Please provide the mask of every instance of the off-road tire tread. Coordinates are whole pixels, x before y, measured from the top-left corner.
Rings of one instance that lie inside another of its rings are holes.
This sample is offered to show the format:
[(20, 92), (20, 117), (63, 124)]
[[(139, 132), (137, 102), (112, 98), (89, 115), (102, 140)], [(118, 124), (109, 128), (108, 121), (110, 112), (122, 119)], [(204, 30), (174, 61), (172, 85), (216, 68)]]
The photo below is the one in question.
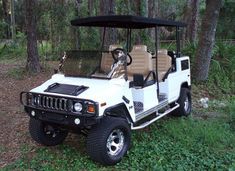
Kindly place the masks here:
[[(180, 96), (178, 100), (177, 101), (177, 102), (180, 106), (175, 110), (171, 113), (171, 115), (176, 116), (189, 116), (191, 111), (192, 106), (191, 105), (192, 101), (191, 103), (191, 93), (189, 89), (187, 88), (182, 87), (180, 92)], [(189, 101), (190, 105), (189, 103), (190, 107), (190, 112), (186, 113), (184, 109), (184, 104), (185, 98), (188, 94), (189, 95), (189, 99), (190, 103)]]
[(30, 118), (29, 125), (29, 130), (31, 137), (38, 143), (47, 146), (54, 146), (62, 143), (65, 139), (67, 137), (68, 131), (66, 131), (60, 132), (60, 136), (53, 138), (53, 140), (49, 139), (46, 137), (45, 136), (42, 129), (43, 123), (42, 121), (32, 118)]
[[(104, 165), (113, 165), (119, 162), (125, 154), (129, 148), (130, 146), (131, 137), (130, 128), (128, 124), (125, 119), (112, 117), (106, 117), (102, 119), (100, 123), (94, 126), (90, 131), (87, 138), (87, 152), (91, 159)], [(111, 159), (104, 154), (104, 142), (106, 146), (106, 139), (112, 130), (113, 129), (118, 127), (123, 127), (127, 132), (127, 136), (129, 136), (124, 138), (126, 139), (127, 137), (127, 144), (126, 149), (124, 153), (121, 157), (119, 157), (114, 160)]]

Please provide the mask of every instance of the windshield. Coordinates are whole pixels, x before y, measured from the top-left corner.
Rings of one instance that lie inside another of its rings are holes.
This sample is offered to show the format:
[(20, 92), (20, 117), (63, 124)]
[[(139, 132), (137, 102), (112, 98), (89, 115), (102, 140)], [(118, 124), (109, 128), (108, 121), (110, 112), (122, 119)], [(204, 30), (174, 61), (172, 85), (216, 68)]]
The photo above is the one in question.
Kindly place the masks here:
[(61, 72), (65, 74), (65, 76), (75, 76), (88, 77), (107, 78), (108, 80), (108, 75), (111, 70), (111, 67), (113, 63), (113, 59), (111, 53), (111, 52), (106, 51), (100, 52), (102, 51), (79, 51), (76, 50), (72, 51), (68, 51), (66, 52), (66, 56), (64, 60), (61, 68)]

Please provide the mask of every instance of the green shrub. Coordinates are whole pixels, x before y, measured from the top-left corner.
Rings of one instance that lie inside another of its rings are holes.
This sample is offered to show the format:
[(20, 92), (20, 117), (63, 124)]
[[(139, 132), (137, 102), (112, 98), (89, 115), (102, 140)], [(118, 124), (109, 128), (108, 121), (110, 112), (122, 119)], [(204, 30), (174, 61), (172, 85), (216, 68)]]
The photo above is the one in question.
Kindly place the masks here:
[(193, 42), (194, 43), (187, 42), (185, 46), (182, 50), (182, 54), (190, 57), (191, 60), (191, 64), (193, 64), (195, 60), (195, 56), (197, 47), (197, 43)]
[(235, 131), (235, 97), (234, 99), (228, 106), (229, 121), (229, 123), (232, 129)]
[[(234, 93), (235, 91), (235, 46), (234, 44), (218, 41), (215, 45), (212, 52), (212, 57), (209, 71), (208, 82), (206, 83), (209, 89), (210, 92), (214, 94)], [(195, 55), (197, 48), (197, 43), (193, 43), (187, 42), (185, 46), (182, 50), (182, 54), (190, 56), (191, 61), (191, 65), (194, 65), (195, 59)]]
[(209, 89), (213, 91), (219, 88), (222, 92), (223, 93), (228, 93), (230, 92), (232, 87), (230, 86), (232, 85), (231, 82), (232, 81), (229, 77), (227, 72), (225, 68), (221, 63), (220, 61), (212, 59), (211, 62), (209, 74), (208, 79), (208, 83)]
[(11, 41), (7, 43), (0, 44), (0, 59), (8, 59), (21, 58), (25, 58), (26, 54), (26, 36), (22, 33), (18, 32), (16, 36), (16, 40), (15, 42)]
[(222, 42), (217, 42), (214, 49), (213, 57), (211, 61), (209, 76), (208, 81), (209, 79), (209, 86), (213, 87), (216, 86), (220, 88), (224, 93), (234, 92), (235, 87), (234, 85), (235, 65), (235, 45)]

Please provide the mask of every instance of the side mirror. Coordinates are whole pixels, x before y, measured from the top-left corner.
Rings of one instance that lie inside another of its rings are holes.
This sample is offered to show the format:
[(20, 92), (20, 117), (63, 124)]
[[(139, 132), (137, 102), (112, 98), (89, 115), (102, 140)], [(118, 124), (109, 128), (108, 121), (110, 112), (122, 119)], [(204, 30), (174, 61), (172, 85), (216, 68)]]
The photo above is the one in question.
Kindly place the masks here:
[(134, 74), (133, 77), (133, 86), (138, 86), (143, 87), (144, 85), (144, 76), (141, 74)]

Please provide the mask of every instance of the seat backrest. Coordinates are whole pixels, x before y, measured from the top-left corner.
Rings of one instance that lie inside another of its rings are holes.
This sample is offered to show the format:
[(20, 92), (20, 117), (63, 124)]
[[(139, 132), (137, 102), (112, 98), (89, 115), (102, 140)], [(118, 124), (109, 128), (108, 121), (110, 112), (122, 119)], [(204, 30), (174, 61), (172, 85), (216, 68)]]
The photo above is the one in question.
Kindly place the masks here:
[(127, 72), (129, 77), (133, 76), (133, 74), (144, 74), (142, 75), (147, 76), (150, 71), (152, 71), (152, 58), (151, 54), (147, 52), (147, 46), (145, 45), (135, 45), (130, 53), (129, 53), (132, 58), (132, 63), (127, 68)]
[(114, 61), (112, 57), (111, 51), (112, 51), (117, 48), (122, 48), (122, 46), (120, 45), (110, 45), (109, 48), (109, 52), (106, 52), (102, 53), (101, 66), (100, 65), (101, 70), (105, 72), (105, 73), (109, 73), (111, 71), (111, 67)]
[[(164, 75), (165, 75), (172, 65), (172, 58), (167, 54), (167, 50), (165, 49), (159, 49), (158, 52), (158, 75), (159, 81), (161, 81)], [(153, 58), (152, 60), (153, 66), (154, 72), (156, 68), (156, 58)]]

